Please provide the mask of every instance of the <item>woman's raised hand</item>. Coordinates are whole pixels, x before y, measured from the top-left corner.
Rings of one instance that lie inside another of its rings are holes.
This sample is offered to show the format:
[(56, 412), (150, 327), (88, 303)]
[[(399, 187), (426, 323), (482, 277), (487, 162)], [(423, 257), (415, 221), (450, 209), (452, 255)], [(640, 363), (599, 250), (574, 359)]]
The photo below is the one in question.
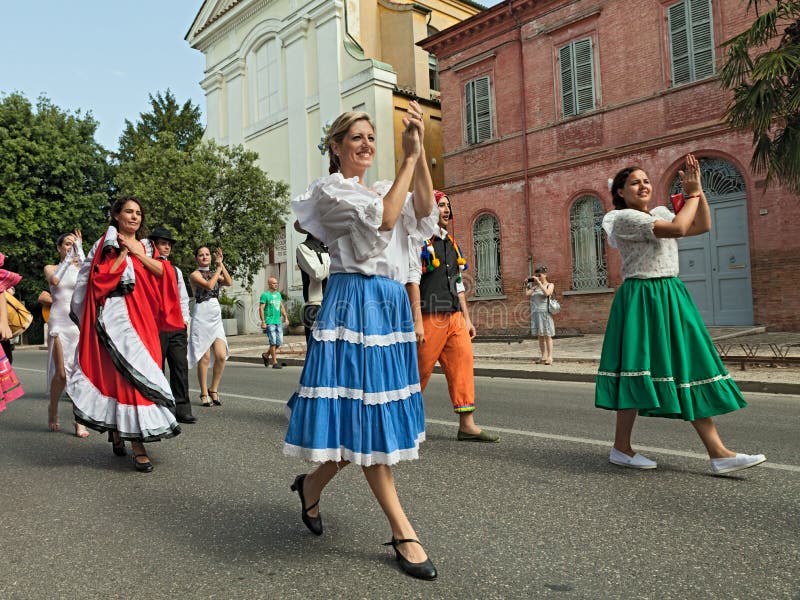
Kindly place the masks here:
[(223, 262), (223, 254), (222, 249), (218, 247), (216, 250), (215, 257), (215, 261), (217, 265), (221, 265)]
[(422, 151), (422, 147), (424, 136), (424, 127), (423, 116), (421, 108), (417, 102), (411, 101), (406, 115), (402, 121), (405, 127), (402, 137), (402, 145), (405, 156), (411, 158), (415, 159), (419, 157)]
[(699, 162), (692, 153), (686, 155), (686, 160), (684, 170), (679, 170), (678, 174), (680, 178), (683, 189), (687, 195), (698, 195), (702, 192), (700, 167)]

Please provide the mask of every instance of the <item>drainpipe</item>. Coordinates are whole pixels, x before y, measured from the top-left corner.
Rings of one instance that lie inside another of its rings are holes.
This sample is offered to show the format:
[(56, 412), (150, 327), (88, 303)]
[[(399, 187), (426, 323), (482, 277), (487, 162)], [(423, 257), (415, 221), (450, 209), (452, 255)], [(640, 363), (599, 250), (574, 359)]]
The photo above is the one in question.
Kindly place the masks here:
[(523, 156), (524, 187), (523, 194), (526, 217), (525, 221), (527, 225), (526, 230), (526, 237), (528, 253), (527, 257), (529, 276), (532, 276), (532, 265), (533, 261), (532, 252), (531, 227), (530, 197), (529, 188), (529, 159), (527, 141), (527, 131), (526, 88), (525, 69), (524, 64), (522, 30), (522, 25), (520, 20), (514, 13), (513, 2), (509, 2), (509, 13), (516, 23), (518, 34), (518, 51), (520, 67), (520, 96), (522, 100), (521, 120), (522, 132)]

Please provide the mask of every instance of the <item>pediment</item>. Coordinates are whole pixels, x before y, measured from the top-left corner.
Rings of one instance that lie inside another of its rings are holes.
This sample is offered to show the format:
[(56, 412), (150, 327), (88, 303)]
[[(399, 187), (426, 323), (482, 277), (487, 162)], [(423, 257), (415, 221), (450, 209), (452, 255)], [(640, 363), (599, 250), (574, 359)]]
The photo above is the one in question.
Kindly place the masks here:
[(186, 36), (189, 41), (201, 33), (235, 7), (246, 0), (205, 0), (197, 14)]

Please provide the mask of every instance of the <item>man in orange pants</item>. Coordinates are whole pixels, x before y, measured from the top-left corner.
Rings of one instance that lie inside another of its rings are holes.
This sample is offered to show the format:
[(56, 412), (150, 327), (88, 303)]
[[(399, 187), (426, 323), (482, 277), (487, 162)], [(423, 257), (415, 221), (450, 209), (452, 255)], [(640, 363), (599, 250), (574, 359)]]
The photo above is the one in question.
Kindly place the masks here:
[(459, 428), (457, 436), (458, 441), (499, 442), (499, 436), (488, 434), (475, 424), (474, 382), (472, 340), (476, 333), (469, 316), (461, 274), (466, 265), (454, 238), (446, 232), (452, 217), (449, 199), (443, 192), (434, 191), (439, 211), (439, 234), (410, 250), (409, 279), (406, 286), (411, 304), (418, 345), (418, 363), (421, 387), (423, 392), (438, 360), (445, 375), (454, 410), (459, 416)]

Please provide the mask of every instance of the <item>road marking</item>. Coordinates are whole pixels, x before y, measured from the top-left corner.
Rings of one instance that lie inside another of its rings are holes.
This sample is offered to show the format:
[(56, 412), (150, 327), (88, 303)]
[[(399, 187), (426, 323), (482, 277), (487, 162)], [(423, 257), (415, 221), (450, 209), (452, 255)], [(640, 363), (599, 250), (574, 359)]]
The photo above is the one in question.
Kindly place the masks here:
[[(532, 431), (488, 426), (487, 429), (503, 433), (550, 440), (578, 443), (610, 448), (612, 443), (605, 440), (536, 432)], [(648, 446), (637, 445), (638, 451), (696, 459), (707, 461), (709, 457), (705, 454)], [(288, 400), (257, 397), (237, 394), (225, 393), (226, 397), (245, 399), (258, 401), (280, 405), (285, 405)], [(758, 466), (766, 468), (800, 473), (800, 466), (779, 463), (767, 462)], [(438, 419), (426, 418), (426, 423), (451, 427), (454, 422)], [(46, 373), (41, 369), (36, 369), (16, 367), (15, 371), (27, 371), (41, 373)], [(190, 392), (199, 394), (200, 389), (190, 388)]]
[[(486, 425), (487, 429), (496, 432), (550, 440), (585, 444), (608, 448), (612, 447), (612, 442), (596, 439), (545, 433), (532, 431), (497, 427)], [(708, 462), (708, 456), (705, 454), (648, 446), (637, 445), (637, 450), (644, 452), (698, 459)], [(285, 405), (287, 400), (258, 397), (226, 393), (224, 396), (259, 401), (280, 405)], [(759, 465), (761, 467), (800, 473), (800, 466), (777, 463), (767, 462)], [(453, 421), (431, 418), (427, 418), (425, 423), (452, 427)], [(190, 389), (191, 392), (197, 393), (200, 389)]]

